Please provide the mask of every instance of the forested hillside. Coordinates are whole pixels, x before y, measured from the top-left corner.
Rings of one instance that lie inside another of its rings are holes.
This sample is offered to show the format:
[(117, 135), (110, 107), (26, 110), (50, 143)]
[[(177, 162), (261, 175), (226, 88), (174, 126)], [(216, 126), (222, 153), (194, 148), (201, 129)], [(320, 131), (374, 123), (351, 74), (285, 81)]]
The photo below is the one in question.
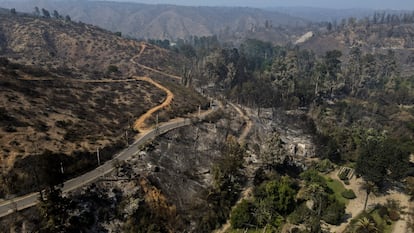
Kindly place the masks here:
[[(247, 39), (239, 48), (229, 48), (223, 47), (213, 40), (205, 40), (205, 44), (194, 40), (191, 45), (181, 47), (184, 53), (188, 52), (190, 46), (193, 53), (186, 53), (196, 61), (193, 66), (188, 68), (197, 78), (200, 86), (211, 84), (221, 88), (229, 99), (256, 108), (293, 109), (307, 109), (309, 118), (314, 122), (315, 134), (320, 146), (319, 156), (341, 164), (354, 164), (359, 174), (381, 186), (388, 181), (399, 181), (414, 171), (408, 161), (410, 154), (414, 152), (413, 136), (414, 112), (414, 76), (406, 69), (412, 67), (410, 61), (401, 56), (401, 51), (409, 57), (413, 56), (410, 33), (413, 26), (412, 15), (381, 15), (375, 14), (371, 20), (364, 22), (356, 22), (351, 19), (345, 25), (332, 27), (332, 32), (317, 36), (309, 43), (324, 44), (320, 38), (329, 38), (345, 45), (333, 50), (314, 52), (309, 44), (304, 46), (274, 46), (270, 43)], [(352, 41), (335, 40), (337, 35), (348, 35), (352, 30)], [(388, 34), (377, 34), (385, 29), (390, 29)], [(369, 147), (375, 147), (377, 151), (371, 151)], [(393, 145), (380, 147), (374, 145)], [(391, 41), (398, 42), (392, 46)]]
[[(414, 195), (414, 13), (395, 14), (377, 13), (367, 18), (309, 24), (298, 30), (297, 25), (276, 27), (262, 11), (241, 8), (236, 15), (230, 8), (183, 8), (172, 6), (157, 7), (126, 3), (86, 2), (86, 11), (76, 10), (83, 17), (111, 16), (117, 18), (102, 22), (118, 29), (127, 24), (135, 30), (154, 29), (156, 37), (141, 42), (125, 38), (125, 32), (111, 32), (71, 19), (76, 17), (37, 8), (34, 15), (24, 15), (12, 10), (0, 14), (0, 140), (2, 172), (0, 178), (0, 199), (39, 190), (40, 204), (35, 208), (13, 213), (0, 221), (0, 231), (71, 232), (284, 232), (316, 233), (335, 232), (352, 233), (369, 232), (388, 233), (401, 229), (406, 232), (414, 231), (412, 203)], [(127, 147), (132, 156), (121, 161), (116, 158), (110, 161), (111, 170), (94, 182), (62, 195), (59, 184), (99, 164), (112, 158), (118, 150)], [(167, 121), (186, 123), (167, 132), (160, 131), (159, 123)], [(149, 116), (142, 121), (152, 131), (133, 128), (132, 121), (139, 116)], [(148, 136), (146, 143), (130, 145), (137, 133)], [(309, 32), (310, 37), (294, 45), (297, 31)], [(230, 43), (220, 35), (223, 30), (236, 39)], [(216, 29), (221, 21), (231, 22), (226, 29)], [(248, 36), (255, 33), (264, 37), (266, 41)], [(172, 42), (173, 32), (184, 38)], [(200, 115), (204, 110), (211, 115), (201, 120)], [(205, 14), (218, 16), (209, 22)], [(156, 115), (149, 111), (160, 106)], [(191, 35), (190, 30), (196, 30), (196, 35)], [(120, 14), (131, 15), (123, 19)], [(247, 29), (247, 33), (236, 33)]]

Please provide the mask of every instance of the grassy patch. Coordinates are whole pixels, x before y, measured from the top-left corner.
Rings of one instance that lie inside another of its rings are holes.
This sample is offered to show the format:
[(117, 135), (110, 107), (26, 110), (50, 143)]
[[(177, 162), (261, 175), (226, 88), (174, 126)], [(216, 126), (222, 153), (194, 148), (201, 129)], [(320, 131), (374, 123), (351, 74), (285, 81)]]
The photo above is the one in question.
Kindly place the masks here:
[(379, 211), (380, 210), (376, 209), (370, 214), (378, 226), (384, 231), (381, 232), (386, 233), (391, 233), (393, 229), (395, 222), (388, 220), (392, 224), (387, 224), (387, 221), (380, 216)]
[(327, 177), (323, 177), (326, 179), (326, 183), (330, 189), (334, 192), (335, 198), (341, 203), (347, 205), (349, 202), (349, 200), (345, 198), (341, 195), (342, 192), (346, 190), (344, 186), (340, 181), (335, 179), (331, 179)]
[(371, 222), (375, 223), (375, 225), (381, 233), (391, 233), (395, 224), (395, 222), (388, 219), (388, 217), (381, 217), (379, 208), (377, 208), (368, 213), (364, 212), (360, 214), (355, 218), (351, 220), (351, 222), (345, 231), (346, 232), (352, 232), (355, 227), (357, 223), (361, 218), (366, 217), (371, 220)]

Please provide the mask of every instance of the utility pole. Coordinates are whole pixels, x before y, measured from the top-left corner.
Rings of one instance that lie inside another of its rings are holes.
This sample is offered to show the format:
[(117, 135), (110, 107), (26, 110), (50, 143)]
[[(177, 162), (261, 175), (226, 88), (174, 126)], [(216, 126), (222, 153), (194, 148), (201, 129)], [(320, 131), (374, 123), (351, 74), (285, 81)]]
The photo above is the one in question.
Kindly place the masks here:
[(128, 130), (126, 130), (125, 133), (126, 146), (128, 147), (129, 146), (128, 135)]
[(100, 160), (99, 147), (97, 149), (97, 156), (98, 166), (100, 166)]
[(200, 118), (201, 114), (201, 105), (199, 105), (198, 108), (198, 115)]
[(155, 128), (155, 135), (157, 136), (159, 133), (159, 116), (157, 112), (156, 116), (156, 120), (155, 118), (156, 123)]
[[(40, 199), (43, 201), (44, 199), (42, 190), (40, 186), (40, 181), (38, 172), (36, 166), (39, 166), (38, 162), (33, 165), (34, 164), (31, 164), (34, 174), (34, 176), (37, 188), (40, 195)], [(36, 142), (34, 145), (35, 152), (35, 156), (39, 155), (38, 154), (38, 146)]]

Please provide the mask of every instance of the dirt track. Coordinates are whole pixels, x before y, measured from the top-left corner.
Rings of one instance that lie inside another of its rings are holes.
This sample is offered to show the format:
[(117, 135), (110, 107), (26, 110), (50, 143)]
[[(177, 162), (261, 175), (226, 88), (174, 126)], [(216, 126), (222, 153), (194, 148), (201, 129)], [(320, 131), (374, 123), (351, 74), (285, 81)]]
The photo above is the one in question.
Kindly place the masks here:
[(135, 121), (134, 126), (134, 130), (141, 132), (147, 130), (145, 123), (145, 122), (151, 115), (159, 110), (168, 107), (171, 103), (174, 97), (174, 95), (170, 90), (158, 83), (148, 77), (137, 77), (136, 79), (141, 81), (145, 81), (150, 83), (157, 87), (158, 88), (166, 92), (167, 96), (163, 103), (157, 106), (152, 108), (142, 115)]
[[(241, 134), (238, 139), (238, 141), (240, 144), (244, 143), (247, 136), (251, 130), (253, 123), (251, 119), (236, 105), (232, 103), (229, 103), (243, 118), (246, 123), (246, 124)], [(249, 184), (245, 186), (245, 187), (241, 193), (240, 197), (236, 203), (233, 207), (233, 208), (238, 204), (239, 204), (244, 200), (248, 200), (252, 198), (252, 195), (253, 189), (252, 185)], [(230, 219), (228, 218), (225, 224), (224, 224), (219, 228), (212, 232), (214, 233), (223, 233), (227, 232), (230, 228), (231, 226)]]
[[(135, 121), (134, 126), (134, 130), (141, 132), (149, 129), (144, 122), (151, 117), (151, 115), (160, 110), (169, 106), (174, 98), (174, 94), (168, 89), (162, 85), (156, 82), (149, 77), (138, 77), (136, 76), (132, 78), (119, 80), (120, 79), (103, 79), (99, 80), (81, 79), (69, 79), (67, 78), (61, 79), (68, 82), (91, 83), (113, 83), (126, 82), (143, 81), (147, 82), (164, 91), (167, 95), (166, 99), (161, 104), (156, 106), (152, 108), (142, 115)], [(131, 60), (133, 63), (141, 67), (164, 75), (176, 79), (182, 79), (178, 76), (170, 75), (165, 73), (142, 65), (136, 62), (135, 59), (140, 57), (143, 53), (146, 47), (144, 43), (141, 44), (141, 49), (137, 56), (133, 57)], [(20, 80), (31, 81), (54, 81), (54, 78), (39, 78), (25, 77)]]
[(153, 72), (169, 77), (177, 80), (181, 80), (182, 78), (178, 76), (169, 74), (144, 65), (136, 61), (142, 55), (146, 48), (147, 47), (145, 43), (141, 43), (141, 49), (139, 53), (130, 60), (133, 63), (142, 68), (150, 71)]
[(251, 119), (236, 105), (232, 103), (229, 104), (243, 117), (243, 118), (246, 123), (246, 125), (243, 130), (241, 134), (238, 139), (238, 142), (242, 144), (245, 140), (247, 136), (251, 130), (253, 123)]

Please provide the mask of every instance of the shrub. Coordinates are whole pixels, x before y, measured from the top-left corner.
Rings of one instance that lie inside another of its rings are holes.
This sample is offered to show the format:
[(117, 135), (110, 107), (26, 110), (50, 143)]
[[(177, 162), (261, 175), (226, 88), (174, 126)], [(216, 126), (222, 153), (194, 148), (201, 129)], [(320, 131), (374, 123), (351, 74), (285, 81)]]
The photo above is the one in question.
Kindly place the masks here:
[(383, 218), (386, 216), (388, 216), (389, 212), (388, 214), (388, 210), (385, 206), (381, 206), (378, 211), (378, 213), (382, 219)]
[(329, 159), (326, 159), (321, 161), (316, 165), (316, 169), (320, 172), (325, 173), (327, 173), (333, 170), (333, 165), (330, 161)]
[(307, 207), (305, 203), (303, 203), (298, 207), (296, 208), (294, 212), (291, 213), (288, 217), (289, 222), (293, 224), (297, 225), (301, 224), (307, 220), (312, 214), (311, 210)]
[(323, 214), (322, 219), (328, 223), (334, 225), (338, 225), (342, 222), (345, 215), (345, 205), (342, 204), (336, 201), (335, 201), (327, 207), (323, 212)]
[(231, 217), (230, 218), (232, 227), (236, 229), (239, 228), (243, 228), (250, 224), (254, 221), (254, 218), (251, 213), (253, 212), (252, 209), (253, 207), (251, 203), (245, 200), (244, 200), (234, 208), (231, 213)]
[(394, 221), (398, 221), (400, 217), (400, 215), (397, 211), (393, 210), (390, 210), (388, 214), (390, 219), (390, 220)]
[(356, 197), (356, 196), (353, 190), (351, 189), (350, 189), (343, 191), (341, 194), (344, 198), (349, 199), (355, 199)]
[(110, 73), (115, 73), (119, 72), (119, 70), (117, 66), (113, 65), (109, 65), (107, 69), (107, 72)]

